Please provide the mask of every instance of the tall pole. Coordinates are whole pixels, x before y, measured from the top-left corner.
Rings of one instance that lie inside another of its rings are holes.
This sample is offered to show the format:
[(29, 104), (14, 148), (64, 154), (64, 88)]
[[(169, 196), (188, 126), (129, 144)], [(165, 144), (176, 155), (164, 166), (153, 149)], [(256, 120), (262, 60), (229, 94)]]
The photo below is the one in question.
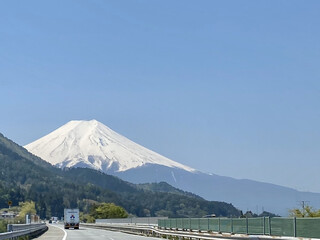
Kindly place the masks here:
[(300, 202), (302, 206), (302, 217), (305, 217), (305, 207), (306, 203), (310, 202), (309, 201), (305, 201), (303, 200)]

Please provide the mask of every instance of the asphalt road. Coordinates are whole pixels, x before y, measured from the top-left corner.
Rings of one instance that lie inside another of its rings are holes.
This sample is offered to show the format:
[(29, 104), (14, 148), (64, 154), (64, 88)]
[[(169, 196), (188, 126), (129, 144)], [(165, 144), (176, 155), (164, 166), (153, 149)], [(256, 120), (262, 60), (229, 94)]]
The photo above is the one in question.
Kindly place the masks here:
[(47, 224), (47, 225), (49, 229), (43, 234), (37, 238), (34, 239), (41, 240), (67, 240), (64, 238), (65, 234), (65, 233), (62, 228), (63, 228), (63, 225), (51, 224)]
[(159, 240), (159, 238), (155, 238), (128, 234), (117, 232), (103, 230), (90, 228), (81, 227), (81, 224), (79, 230), (69, 229), (65, 230), (63, 225), (59, 224), (48, 224), (49, 230), (41, 236), (35, 239), (39, 240), (94, 240), (98, 239), (111, 240)]

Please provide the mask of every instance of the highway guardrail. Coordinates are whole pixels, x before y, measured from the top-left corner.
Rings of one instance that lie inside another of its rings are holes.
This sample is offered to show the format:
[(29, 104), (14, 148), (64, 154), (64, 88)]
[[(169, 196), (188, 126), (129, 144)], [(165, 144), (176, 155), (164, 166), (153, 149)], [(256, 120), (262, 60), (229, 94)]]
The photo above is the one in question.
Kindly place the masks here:
[(7, 228), (8, 230), (8, 232), (4, 233), (0, 233), (0, 240), (13, 239), (18, 237), (27, 236), (36, 236), (41, 234), (47, 230), (48, 228), (45, 223), (41, 223), (37, 224), (8, 224)]

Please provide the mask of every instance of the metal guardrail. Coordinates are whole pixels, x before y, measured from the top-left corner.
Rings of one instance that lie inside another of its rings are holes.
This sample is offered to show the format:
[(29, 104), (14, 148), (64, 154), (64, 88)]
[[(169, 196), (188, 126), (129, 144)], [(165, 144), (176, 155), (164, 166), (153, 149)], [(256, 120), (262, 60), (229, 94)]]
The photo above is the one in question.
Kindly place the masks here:
[(8, 224), (8, 232), (4, 233), (0, 233), (0, 240), (12, 239), (15, 238), (28, 235), (38, 235), (42, 233), (48, 229), (48, 228), (45, 223), (40, 223), (42, 224)]
[(99, 229), (102, 229), (112, 231), (121, 232), (131, 234), (147, 236), (155, 236), (153, 230), (154, 230), (154, 226), (143, 225), (141, 226), (134, 224), (118, 224), (120, 225), (114, 224), (82, 224), (82, 226)]
[(134, 217), (130, 218), (122, 218), (104, 219), (96, 219), (95, 222), (97, 224), (128, 224), (145, 225), (158, 225), (158, 221), (161, 220), (165, 220), (169, 218), (167, 217)]

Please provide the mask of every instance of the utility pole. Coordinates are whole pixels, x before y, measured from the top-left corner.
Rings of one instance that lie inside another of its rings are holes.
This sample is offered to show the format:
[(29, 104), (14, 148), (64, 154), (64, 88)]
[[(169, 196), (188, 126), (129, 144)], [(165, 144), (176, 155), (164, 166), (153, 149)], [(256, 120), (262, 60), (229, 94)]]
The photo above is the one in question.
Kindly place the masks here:
[(306, 201), (302, 200), (303, 201), (300, 201), (301, 206), (302, 204), (302, 217), (305, 217), (305, 207), (306, 203), (309, 203), (311, 201)]

